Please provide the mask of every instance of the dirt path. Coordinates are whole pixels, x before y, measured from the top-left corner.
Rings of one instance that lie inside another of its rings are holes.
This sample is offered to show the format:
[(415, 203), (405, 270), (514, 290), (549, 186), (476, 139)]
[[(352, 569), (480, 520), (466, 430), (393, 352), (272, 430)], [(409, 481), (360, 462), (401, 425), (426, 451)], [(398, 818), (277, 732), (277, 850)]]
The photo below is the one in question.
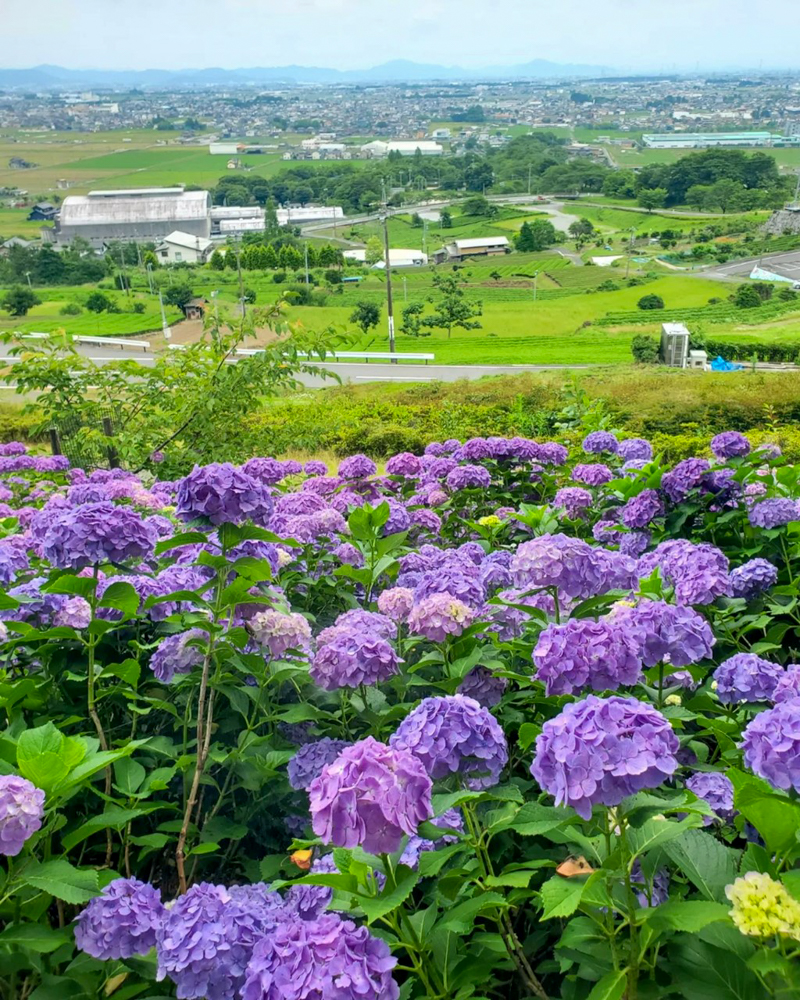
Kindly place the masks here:
[[(181, 345), (199, 342), (203, 334), (203, 322), (199, 320), (184, 320), (171, 326), (172, 337), (170, 343), (176, 345)], [(247, 337), (241, 346), (249, 348), (267, 345), (275, 340), (275, 333), (267, 327), (257, 330), (255, 337)], [(147, 339), (149, 340), (154, 351), (162, 351), (167, 344), (160, 331), (148, 335)]]

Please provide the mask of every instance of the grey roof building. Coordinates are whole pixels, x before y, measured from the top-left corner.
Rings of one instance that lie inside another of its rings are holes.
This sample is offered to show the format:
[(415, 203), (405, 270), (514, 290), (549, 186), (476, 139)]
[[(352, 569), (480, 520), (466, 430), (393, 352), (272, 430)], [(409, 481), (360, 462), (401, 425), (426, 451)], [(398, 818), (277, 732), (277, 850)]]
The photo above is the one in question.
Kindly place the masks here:
[(91, 191), (86, 195), (71, 195), (64, 199), (56, 225), (55, 241), (60, 244), (67, 244), (77, 237), (88, 240), (92, 245), (98, 247), (111, 240), (140, 241), (159, 241), (176, 230), (206, 239), (210, 234), (210, 197), (208, 191), (187, 191), (177, 188), (151, 188)]

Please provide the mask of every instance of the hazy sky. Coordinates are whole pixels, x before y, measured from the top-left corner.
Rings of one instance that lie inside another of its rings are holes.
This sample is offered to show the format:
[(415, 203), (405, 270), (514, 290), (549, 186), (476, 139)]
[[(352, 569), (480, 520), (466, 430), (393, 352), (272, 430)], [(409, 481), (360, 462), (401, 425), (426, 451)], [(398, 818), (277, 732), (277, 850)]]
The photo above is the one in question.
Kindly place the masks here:
[(772, 0), (761, 9), (751, 0), (1, 0), (0, 28), (4, 42), (0, 65), (13, 68), (49, 63), (78, 68), (158, 68), (271, 66), (293, 64), (360, 69), (398, 58), (460, 66), (509, 65), (537, 58), (657, 71), (676, 69), (746, 67), (800, 67), (794, 25), (799, 0)]

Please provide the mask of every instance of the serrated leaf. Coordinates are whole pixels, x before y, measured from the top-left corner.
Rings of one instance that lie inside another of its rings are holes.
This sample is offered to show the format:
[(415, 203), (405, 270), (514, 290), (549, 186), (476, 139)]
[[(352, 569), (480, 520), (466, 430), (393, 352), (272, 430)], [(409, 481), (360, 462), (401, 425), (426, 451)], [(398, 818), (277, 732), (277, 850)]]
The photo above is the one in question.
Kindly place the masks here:
[(583, 879), (569, 879), (556, 875), (543, 884), (540, 891), (543, 907), (541, 919), (546, 919), (570, 916), (577, 908), (580, 902), (585, 883)]
[(39, 923), (29, 923), (6, 927), (0, 934), (0, 946), (11, 948), (13, 952), (22, 949), (31, 951), (41, 954), (49, 954), (70, 941), (71, 933), (67, 928), (55, 929)]
[(625, 969), (621, 969), (610, 972), (594, 985), (586, 1000), (621, 1000), (625, 992), (627, 981), (627, 973)]
[(114, 784), (118, 791), (127, 797), (134, 796), (146, 777), (146, 772), (143, 766), (130, 758), (126, 757), (114, 762)]
[(643, 915), (648, 924), (668, 927), (675, 930), (690, 932), (695, 932), (718, 920), (728, 920), (730, 911), (729, 907), (721, 903), (698, 900), (674, 900), (644, 910)]
[(64, 859), (56, 859), (43, 863), (33, 861), (27, 865), (22, 874), (23, 881), (30, 886), (71, 904), (76, 905), (86, 903), (99, 893), (98, 875), (95, 870), (87, 869), (79, 870)]
[(520, 809), (511, 825), (512, 829), (525, 836), (537, 836), (559, 827), (568, 825), (574, 821), (574, 814), (563, 808), (548, 806), (534, 802), (528, 802)]
[(475, 917), (484, 911), (507, 905), (504, 897), (497, 893), (491, 892), (486, 892), (463, 902), (450, 909), (436, 925), (436, 930), (446, 930), (464, 934), (468, 933), (472, 930)]
[(102, 607), (109, 607), (120, 611), (127, 617), (133, 617), (139, 609), (140, 597), (132, 585), (125, 581), (117, 581), (109, 586), (98, 600), (98, 604)]
[(451, 858), (467, 849), (463, 843), (449, 845), (432, 851), (425, 851), (420, 854), (419, 863), (419, 872), (421, 877), (431, 877), (437, 875), (441, 869)]
[(395, 885), (389, 888), (387, 883), (387, 888), (379, 896), (371, 898), (359, 897), (359, 902), (370, 924), (394, 910), (408, 898), (419, 880), (419, 873), (403, 865), (399, 865), (394, 874)]
[(124, 809), (113, 807), (100, 814), (91, 818), (76, 829), (62, 837), (62, 844), (65, 850), (69, 851), (95, 832), (108, 828), (120, 830), (134, 819), (147, 813), (147, 809)]
[(663, 845), (662, 849), (707, 899), (721, 902), (725, 897), (724, 893), (725, 887), (733, 882), (737, 873), (737, 853), (719, 842), (712, 835), (700, 830), (687, 830), (677, 839)]

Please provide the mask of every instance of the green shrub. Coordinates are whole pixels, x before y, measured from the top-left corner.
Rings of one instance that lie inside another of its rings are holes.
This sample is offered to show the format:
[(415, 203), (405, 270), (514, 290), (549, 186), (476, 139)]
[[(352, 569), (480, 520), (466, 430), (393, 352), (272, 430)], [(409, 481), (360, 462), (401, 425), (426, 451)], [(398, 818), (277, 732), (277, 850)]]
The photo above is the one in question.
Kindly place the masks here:
[(59, 315), (68, 316), (73, 316), (82, 314), (82, 310), (79, 304), (75, 302), (67, 302), (59, 310)]
[(641, 310), (662, 310), (666, 307), (663, 298), (657, 294), (651, 293), (640, 298), (637, 303), (637, 307)]
[(659, 344), (653, 337), (640, 334), (633, 337), (631, 344), (631, 349), (634, 360), (638, 363), (643, 364), (657, 364), (659, 361)]

